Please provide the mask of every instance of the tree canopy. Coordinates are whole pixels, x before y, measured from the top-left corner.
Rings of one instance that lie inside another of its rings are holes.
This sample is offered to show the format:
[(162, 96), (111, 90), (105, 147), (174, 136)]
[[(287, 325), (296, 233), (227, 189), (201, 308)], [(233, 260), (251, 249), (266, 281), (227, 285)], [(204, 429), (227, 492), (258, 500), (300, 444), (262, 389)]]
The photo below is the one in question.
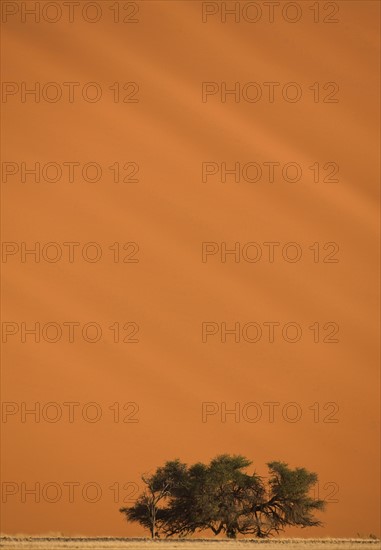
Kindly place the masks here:
[(236, 538), (238, 534), (254, 536), (264, 538), (283, 530), (287, 526), (297, 526), (301, 527), (320, 526), (321, 522), (314, 517), (314, 512), (324, 510), (325, 501), (312, 498), (309, 493), (318, 480), (317, 474), (309, 472), (304, 468), (291, 468), (284, 462), (272, 462), (267, 464), (269, 476), (264, 478), (255, 473), (249, 474), (246, 470), (253, 462), (240, 455), (224, 455), (216, 456), (209, 464), (198, 463), (189, 466), (177, 460), (167, 462), (152, 475), (142, 477), (145, 488), (133, 506), (120, 509), (128, 521), (137, 523), (150, 530), (152, 538), (175, 536), (182, 537), (206, 530), (210, 530), (216, 535), (221, 533), (230, 538)]

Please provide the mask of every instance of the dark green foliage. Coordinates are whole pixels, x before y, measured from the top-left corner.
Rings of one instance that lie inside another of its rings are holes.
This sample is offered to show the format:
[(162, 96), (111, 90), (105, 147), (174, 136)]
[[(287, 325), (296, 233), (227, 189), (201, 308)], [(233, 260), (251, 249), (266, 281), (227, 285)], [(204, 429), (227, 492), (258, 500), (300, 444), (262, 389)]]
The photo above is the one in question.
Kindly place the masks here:
[(219, 455), (208, 464), (197, 463), (189, 467), (177, 460), (168, 462), (151, 476), (142, 478), (146, 486), (145, 490), (132, 507), (120, 509), (128, 521), (138, 522), (144, 527), (150, 530), (152, 537), (163, 535), (167, 537), (175, 535), (182, 537), (201, 531), (209, 529), (216, 535), (222, 533), (229, 538), (234, 538), (239, 534), (249, 534), (259, 537), (267, 537), (282, 530), (287, 526), (318, 526), (322, 524), (313, 516), (314, 511), (324, 509), (324, 501), (314, 499), (309, 496), (310, 489), (317, 483), (317, 475), (302, 468), (290, 469), (287, 464), (280, 462), (272, 462), (268, 464), (270, 477), (267, 481), (254, 473), (250, 475), (244, 471), (251, 465), (251, 461), (242, 456)]
[(184, 480), (187, 474), (187, 468), (177, 460), (168, 462), (163, 467), (159, 467), (154, 475), (150, 476), (142, 476), (142, 480), (146, 486), (144, 493), (140, 496), (132, 507), (120, 509), (120, 512), (124, 513), (128, 521), (140, 523), (144, 527), (150, 530), (152, 539), (159, 535), (160, 530), (163, 530), (167, 522), (167, 509), (159, 507), (159, 504), (163, 505), (166, 501), (170, 500), (172, 495), (176, 488), (182, 486)]

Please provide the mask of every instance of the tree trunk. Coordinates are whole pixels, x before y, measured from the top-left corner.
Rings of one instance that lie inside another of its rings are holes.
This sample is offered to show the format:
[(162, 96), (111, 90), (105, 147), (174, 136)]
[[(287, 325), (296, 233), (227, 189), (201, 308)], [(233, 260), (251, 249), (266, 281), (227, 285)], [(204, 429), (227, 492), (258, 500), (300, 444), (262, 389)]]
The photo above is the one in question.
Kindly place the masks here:
[(232, 527), (228, 527), (226, 531), (226, 534), (228, 538), (235, 539), (236, 537), (236, 530)]
[(152, 513), (152, 518), (151, 535), (152, 539), (155, 539), (156, 535), (156, 528), (155, 530), (156, 524), (156, 513), (155, 504)]

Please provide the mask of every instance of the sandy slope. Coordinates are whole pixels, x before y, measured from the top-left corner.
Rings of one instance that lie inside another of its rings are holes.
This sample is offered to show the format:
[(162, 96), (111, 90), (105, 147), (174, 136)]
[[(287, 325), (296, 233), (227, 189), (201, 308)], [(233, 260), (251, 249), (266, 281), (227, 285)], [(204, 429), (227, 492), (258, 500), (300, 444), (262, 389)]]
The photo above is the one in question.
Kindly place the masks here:
[[(29, 91), (35, 84), (60, 83), (63, 95), (57, 103), (12, 94), (3, 105), (2, 130), (7, 137), (3, 160), (17, 163), (20, 171), (2, 185), (4, 240), (20, 248), (3, 263), (3, 319), (19, 328), (3, 347), (2, 398), (13, 411), (2, 425), (2, 479), (10, 484), (1, 524), (4, 533), (53, 532), (134, 536), (143, 532), (125, 522), (118, 510), (142, 490), (140, 476), (177, 457), (189, 464), (224, 453), (243, 454), (254, 461), (253, 469), (265, 477), (267, 461), (281, 460), (319, 473), (319, 497), (329, 500), (322, 529), (302, 532), (306, 537), (379, 534), (379, 333), (378, 188), (379, 25), (380, 3), (374, 0), (298, 1), (303, 17), (294, 24), (282, 18), (283, 2), (275, 2), (276, 20), (270, 24), (264, 2), (226, 2), (226, 6), (257, 4), (263, 15), (257, 24), (228, 16), (224, 24), (219, 13), (202, 22), (202, 1), (139, 1), (139, 23), (114, 23), (116, 1), (93, 3), (103, 7), (100, 23), (84, 21), (78, 5), (76, 21), (36, 22), (32, 16), (21, 19), (22, 2), (1, 2), (21, 7), (2, 28), (2, 78), (5, 83), (24, 83)], [(258, 83), (263, 96), (255, 103), (229, 95), (224, 103), (219, 93), (202, 102), (202, 82), (233, 84)], [(258, 162), (263, 176), (256, 182), (218, 173), (202, 182), (202, 162), (225, 163), (227, 169)], [(29, 169), (58, 162), (63, 174), (59, 182), (21, 178), (21, 162)], [(115, 102), (109, 86), (135, 81), (140, 85), (139, 103)], [(82, 96), (83, 84), (98, 81), (103, 93), (99, 102), (89, 104)], [(103, 174), (98, 182), (85, 181), (81, 171), (87, 162), (98, 162)], [(302, 88), (302, 99), (294, 103), (283, 99), (283, 86), (294, 81)], [(281, 335), (286, 323), (298, 323), (303, 331), (300, 340), (292, 344)], [(241, 330), (249, 322), (258, 323), (263, 333), (258, 343), (245, 340)], [(303, 171), (299, 181), (287, 182), (281, 172), (286, 163), (297, 163)], [(81, 332), (89, 321), (99, 324), (102, 338), (91, 344)], [(284, 258), (284, 245), (294, 242), (302, 249), (302, 257), (295, 263)], [(123, 181), (127, 161), (139, 164), (138, 182)], [(54, 322), (63, 335), (56, 343), (42, 334), (44, 325)], [(103, 252), (98, 262), (86, 261), (85, 251), (91, 241)], [(324, 103), (330, 81), (339, 84), (338, 103)], [(202, 322), (217, 323), (219, 332), (202, 342)], [(202, 242), (218, 243), (219, 252), (202, 261)], [(122, 328), (127, 321), (139, 324), (138, 343)], [(339, 323), (338, 342), (323, 342), (330, 334), (329, 322)], [(72, 184), (63, 163), (79, 162)], [(69, 102), (67, 82), (77, 82), (74, 103)], [(122, 247), (128, 242), (140, 245), (137, 258)], [(329, 261), (327, 243), (338, 243), (339, 253)], [(243, 248), (249, 242), (258, 243), (261, 258), (254, 262), (254, 248)], [(340, 166), (336, 182), (331, 180), (330, 161)], [(275, 103), (268, 101), (268, 82), (275, 84)], [(68, 322), (78, 323), (73, 342), (69, 337)], [(110, 166), (117, 161), (121, 168), (119, 184)], [(112, 323), (120, 323), (120, 342), (115, 341)], [(28, 332), (40, 322), (41, 341)], [(127, 402), (139, 407), (137, 416), (123, 408)], [(310, 87), (316, 83), (321, 87), (318, 104)], [(320, 165), (319, 184), (314, 181), (313, 163)], [(93, 402), (100, 415), (98, 422), (88, 421), (94, 410)], [(128, 16), (125, 1), (119, 2), (121, 17)], [(321, 3), (319, 24), (311, 8)], [(276, 323), (274, 342), (269, 336), (269, 323)], [(320, 322), (319, 340), (309, 327)], [(268, 167), (279, 162), (273, 182)], [(86, 494), (87, 483), (98, 489), (99, 501), (91, 490)], [(237, 326), (237, 340), (224, 333)], [(120, 261), (116, 261), (114, 243), (120, 243)], [(216, 413), (201, 416), (209, 403)], [(25, 2), (42, 10), (46, 2)], [(268, 261), (271, 246), (275, 246), (275, 261)], [(25, 254), (39, 245), (41, 255)], [(323, 23), (325, 18), (337, 17), (339, 23)], [(238, 244), (237, 255), (224, 253)], [(76, 486), (73, 500), (67, 487)], [(71, 262), (69, 243), (76, 251)], [(71, 418), (66, 403), (76, 410)]]

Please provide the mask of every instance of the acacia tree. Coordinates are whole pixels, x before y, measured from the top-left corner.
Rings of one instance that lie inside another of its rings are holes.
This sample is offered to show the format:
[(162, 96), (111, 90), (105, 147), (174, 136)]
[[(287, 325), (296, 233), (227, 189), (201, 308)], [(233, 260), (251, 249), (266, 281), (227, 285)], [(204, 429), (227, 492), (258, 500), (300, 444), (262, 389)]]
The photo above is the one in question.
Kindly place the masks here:
[(189, 467), (177, 461), (168, 462), (152, 476), (142, 478), (148, 488), (132, 507), (121, 510), (129, 521), (135, 521), (150, 529), (151, 535), (161, 534), (167, 537), (175, 535), (182, 537), (209, 529), (216, 535), (223, 533), (229, 538), (234, 538), (239, 534), (245, 535), (250, 534), (260, 537), (268, 537), (290, 525), (304, 527), (322, 525), (313, 515), (315, 511), (324, 509), (324, 501), (311, 498), (308, 494), (317, 481), (317, 475), (302, 468), (290, 469), (286, 463), (274, 462), (268, 464), (270, 477), (266, 480), (255, 473), (251, 475), (243, 471), (251, 465), (251, 461), (242, 456), (221, 455), (212, 460), (209, 465), (198, 463)]
[(159, 467), (155, 473), (150, 476), (144, 474), (141, 478), (145, 486), (145, 490), (138, 498), (132, 507), (121, 508), (120, 512), (124, 514), (127, 520), (131, 522), (137, 522), (150, 531), (152, 538), (158, 537), (160, 532), (164, 530), (166, 525), (167, 515), (165, 506), (174, 490), (176, 486), (181, 485), (181, 480), (184, 476), (186, 472), (186, 465), (176, 460), (165, 463), (164, 467)]
[(186, 480), (180, 487), (176, 487), (168, 514), (171, 520), (165, 527), (164, 531), (167, 536), (176, 534), (182, 536), (207, 529), (209, 529), (216, 535), (223, 533), (230, 538), (234, 538), (238, 532), (244, 532), (248, 519), (248, 515), (253, 502), (263, 502), (264, 490), (261, 478), (256, 474), (249, 475), (241, 471), (252, 463), (242, 456), (234, 456), (222, 455), (212, 460), (209, 465), (198, 463), (188, 468)]

